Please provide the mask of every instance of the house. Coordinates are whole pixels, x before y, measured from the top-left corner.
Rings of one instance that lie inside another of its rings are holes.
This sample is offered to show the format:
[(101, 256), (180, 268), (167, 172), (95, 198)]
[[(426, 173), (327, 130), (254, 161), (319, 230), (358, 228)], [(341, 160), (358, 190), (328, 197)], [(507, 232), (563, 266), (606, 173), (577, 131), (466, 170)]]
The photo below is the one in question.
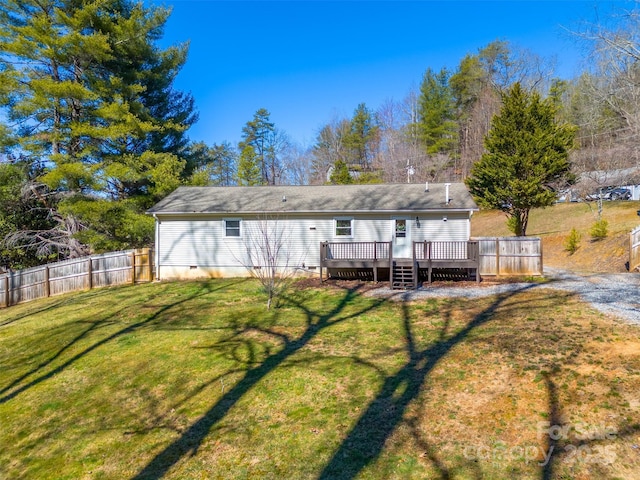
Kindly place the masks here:
[[(157, 279), (246, 276), (254, 269), (268, 268), (272, 262), (279, 268), (302, 274), (323, 275), (323, 268), (334, 273), (339, 270), (370, 270), (375, 275), (392, 275), (393, 263), (435, 259), (437, 249), (442, 260), (451, 255), (442, 251), (443, 246), (463, 242), (457, 247), (465, 252), (452, 255), (460, 260), (466, 259), (471, 215), (479, 209), (463, 183), (446, 184), (406, 184), (303, 186), (212, 187), (180, 187), (147, 211), (156, 219), (155, 258)], [(421, 268), (431, 268), (424, 263)], [(412, 275), (417, 275), (420, 265)]]

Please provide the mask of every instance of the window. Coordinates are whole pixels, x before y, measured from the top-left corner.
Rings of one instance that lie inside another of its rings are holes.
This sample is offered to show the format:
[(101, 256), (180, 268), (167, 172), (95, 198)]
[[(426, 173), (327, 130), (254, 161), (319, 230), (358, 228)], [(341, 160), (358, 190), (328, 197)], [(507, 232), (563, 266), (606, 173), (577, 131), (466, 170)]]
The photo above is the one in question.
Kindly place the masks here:
[(396, 219), (395, 222), (395, 234), (396, 238), (402, 238), (406, 237), (406, 220), (404, 219)]
[(340, 237), (352, 237), (352, 219), (335, 219), (335, 236)]
[(240, 220), (224, 220), (225, 237), (241, 237), (240, 224)]

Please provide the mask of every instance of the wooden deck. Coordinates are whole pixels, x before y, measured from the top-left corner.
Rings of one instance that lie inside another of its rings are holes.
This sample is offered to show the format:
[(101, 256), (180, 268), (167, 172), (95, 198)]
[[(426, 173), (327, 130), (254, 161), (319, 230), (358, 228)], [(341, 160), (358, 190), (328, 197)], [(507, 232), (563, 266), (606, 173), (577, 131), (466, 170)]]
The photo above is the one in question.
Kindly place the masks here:
[(426, 280), (431, 284), (434, 270), (445, 269), (466, 269), (468, 275), (475, 274), (476, 281), (480, 281), (479, 268), (479, 246), (478, 241), (442, 241), (434, 242), (413, 242), (412, 258), (393, 258), (392, 242), (322, 242), (320, 246), (320, 278), (324, 281), (324, 270), (357, 269), (372, 269), (374, 281), (378, 281), (380, 270), (388, 271), (391, 288), (417, 288), (421, 270), (426, 272)]

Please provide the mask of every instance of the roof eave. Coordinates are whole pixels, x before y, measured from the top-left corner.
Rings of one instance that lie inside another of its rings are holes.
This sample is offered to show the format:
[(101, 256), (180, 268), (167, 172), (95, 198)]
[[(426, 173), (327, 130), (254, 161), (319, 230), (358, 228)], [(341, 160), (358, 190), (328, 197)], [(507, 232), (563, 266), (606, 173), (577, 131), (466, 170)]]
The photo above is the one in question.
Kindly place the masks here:
[(329, 214), (334, 215), (338, 214), (342, 215), (349, 214), (370, 214), (383, 213), (387, 214), (396, 213), (411, 213), (422, 212), (437, 213), (446, 212), (451, 213), (474, 212), (479, 211), (478, 207), (441, 207), (437, 208), (415, 209), (366, 210), (272, 210), (248, 211), (186, 211), (168, 212), (159, 210), (155, 211), (147, 211), (146, 213), (152, 215), (178, 216), (183, 215), (243, 215), (276, 214), (293, 213), (302, 215), (311, 214)]

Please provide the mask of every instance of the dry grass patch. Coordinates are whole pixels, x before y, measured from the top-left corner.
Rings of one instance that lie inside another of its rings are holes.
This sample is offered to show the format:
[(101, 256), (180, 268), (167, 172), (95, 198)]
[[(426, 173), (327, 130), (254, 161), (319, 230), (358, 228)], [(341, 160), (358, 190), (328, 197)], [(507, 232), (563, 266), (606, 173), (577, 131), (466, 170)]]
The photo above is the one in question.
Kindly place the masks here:
[[(600, 241), (591, 241), (590, 230), (597, 218), (597, 207), (594, 202), (588, 203), (561, 203), (545, 209), (535, 209), (531, 211), (527, 235), (542, 237), (544, 265), (579, 272), (626, 272), (629, 253), (629, 234), (640, 222), (636, 212), (640, 207), (640, 202), (634, 201), (603, 202), (603, 218), (608, 221), (609, 229), (608, 237)], [(471, 224), (473, 236), (513, 236), (506, 226), (506, 217), (503, 212), (485, 210), (473, 215)], [(582, 237), (578, 250), (573, 255), (565, 251), (566, 241), (573, 227)]]

